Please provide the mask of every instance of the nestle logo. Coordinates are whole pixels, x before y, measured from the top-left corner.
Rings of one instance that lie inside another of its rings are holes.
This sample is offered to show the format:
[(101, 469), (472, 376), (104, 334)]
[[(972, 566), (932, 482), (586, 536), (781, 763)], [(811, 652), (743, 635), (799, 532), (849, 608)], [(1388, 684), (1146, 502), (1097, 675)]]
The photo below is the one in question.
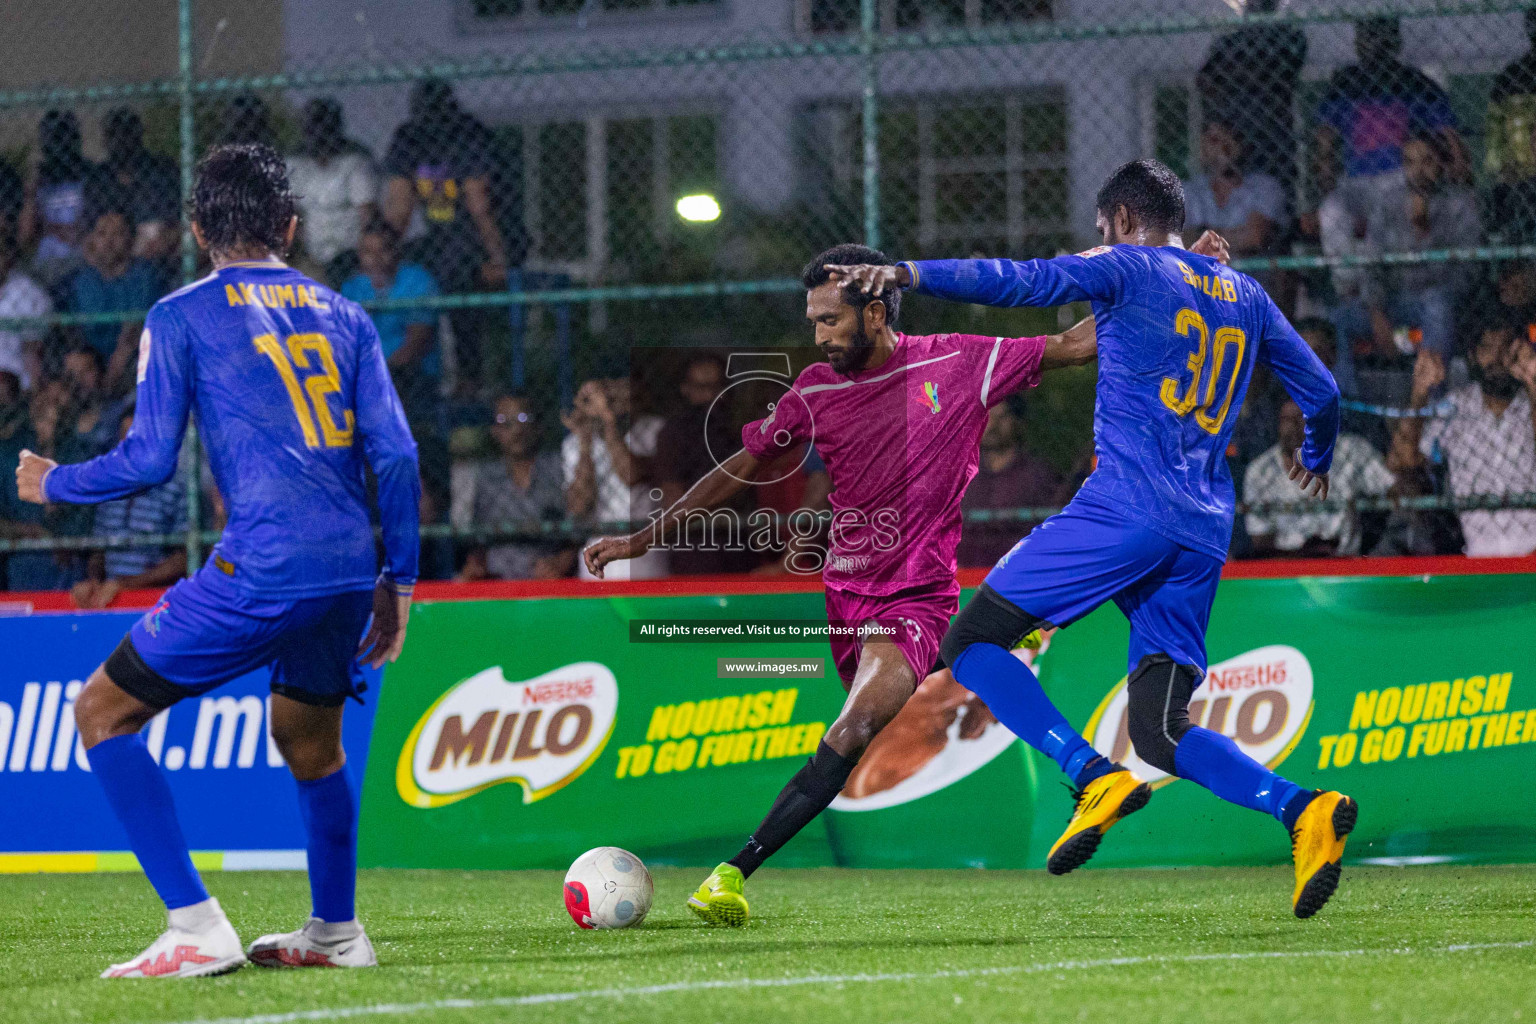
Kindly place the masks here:
[(551, 703), (559, 701), (591, 699), (594, 691), (592, 678), (586, 678), (581, 680), (559, 681), (529, 686), (523, 690), (522, 701), (524, 705)]
[(1287, 681), (1286, 665), (1284, 661), (1277, 661), (1270, 664), (1237, 666), (1221, 670), (1214, 669), (1209, 673), (1207, 680), (1212, 690), (1238, 690), (1264, 686), (1281, 686)]

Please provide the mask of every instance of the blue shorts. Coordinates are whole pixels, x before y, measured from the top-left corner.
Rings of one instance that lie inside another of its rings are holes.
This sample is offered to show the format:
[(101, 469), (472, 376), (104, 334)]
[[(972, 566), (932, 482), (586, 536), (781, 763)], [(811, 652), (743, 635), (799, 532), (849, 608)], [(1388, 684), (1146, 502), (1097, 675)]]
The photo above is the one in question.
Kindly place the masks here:
[(267, 599), (244, 594), (214, 569), (208, 568), (176, 584), (133, 627), (107, 663), (106, 672), (116, 685), (154, 707), (166, 707), (183, 698), (198, 696), (253, 670), (270, 666), (272, 692), (312, 705), (337, 707), (363, 690), (363, 676), (355, 656), (372, 612), (372, 589), (299, 599)]
[(1004, 556), (987, 576), (986, 585), (1027, 614), (1056, 626), (1068, 625), (1112, 599), (1131, 623), (1128, 665), (1132, 671), (1145, 655), (1163, 653), (1176, 662), (1206, 670), (1205, 635), (1223, 563), (1212, 556), (1185, 548), (1155, 532), (1094, 508), (1071, 507), (1043, 522)]

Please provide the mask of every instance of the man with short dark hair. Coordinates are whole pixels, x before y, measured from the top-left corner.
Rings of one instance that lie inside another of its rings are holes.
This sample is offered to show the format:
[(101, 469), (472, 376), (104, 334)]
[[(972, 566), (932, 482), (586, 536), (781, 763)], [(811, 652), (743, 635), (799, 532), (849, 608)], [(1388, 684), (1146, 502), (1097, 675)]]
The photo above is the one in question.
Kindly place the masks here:
[[(435, 426), (439, 406), (442, 365), (437, 343), (439, 312), (426, 308), (392, 308), (371, 312), (383, 351), (410, 419), (420, 429)], [(340, 292), (360, 304), (378, 300), (428, 299), (439, 295), (438, 283), (424, 266), (401, 259), (399, 234), (387, 222), (376, 218), (363, 229), (359, 239), (357, 255), (358, 271), (341, 285)]]
[(1255, 280), (1183, 247), (1183, 187), (1170, 169), (1155, 160), (1138, 160), (1113, 171), (1096, 196), (1096, 219), (1104, 244), (1074, 256), (1043, 260), (946, 260), (841, 268), (841, 274), (871, 295), (902, 287), (954, 301), (1001, 306), (1048, 306), (1091, 301), (1098, 329), (1099, 370), (1095, 409), (1097, 467), (1065, 510), (1035, 529), (1001, 559), (946, 634), (941, 650), (957, 681), (983, 699), (1000, 722), (1055, 761), (1078, 787), (1074, 817), (1049, 854), (1047, 868), (1058, 875), (1079, 867), (1094, 854), (1106, 829), (1150, 799), (1150, 785), (1134, 772), (1098, 753), (1052, 704), (1032, 672), (1009, 651), (1035, 630), (1067, 626), (1111, 599), (1130, 621), (1127, 694), (1130, 739), (1146, 771), (1189, 779), (1227, 801), (1272, 815), (1291, 832), (1294, 866), (1293, 913), (1308, 918), (1330, 898), (1338, 883), (1344, 840), (1355, 824), (1356, 805), (1342, 793), (1311, 793), (1276, 774), (1223, 734), (1190, 722), (1188, 703), (1206, 675), (1205, 632), (1233, 529), (1235, 494), (1225, 454), (1256, 365), (1267, 364), (1306, 413), (1304, 436), (1288, 476), (1306, 492), (1325, 496), (1340, 410), (1335, 382)]
[[(1450, 494), (1463, 499), (1536, 492), (1536, 346), (1525, 338), (1521, 321), (1494, 316), (1484, 322), (1467, 361), (1471, 382), (1450, 390), (1433, 416), (1405, 416), (1398, 421), (1388, 463), (1395, 473), (1407, 473), (1433, 462), (1446, 465)], [(1459, 513), (1466, 554), (1473, 557), (1526, 555), (1536, 552), (1536, 509), (1469, 509)], [(1414, 369), (1410, 408), (1423, 410), (1446, 380), (1446, 361), (1427, 348), (1420, 351)]]
[[(962, 502), (962, 513), (1054, 506), (1065, 500), (1062, 477), (1050, 464), (1027, 449), (1021, 441), (1021, 418), (1014, 409), (1022, 400), (1016, 398), (991, 408), (980, 443), (980, 459), (977, 474), (968, 487)], [(957, 552), (958, 565), (963, 568), (991, 567), (1034, 525), (1013, 519), (977, 521), (967, 518)]]
[(650, 526), (627, 536), (603, 538), (585, 549), (584, 560), (596, 576), (613, 561), (638, 557), (687, 524), (690, 513), (719, 508), (754, 481), (776, 460), (812, 441), (837, 484), (830, 497), (833, 512), (823, 573), (832, 657), (849, 697), (804, 767), (795, 774), (740, 852), (715, 868), (689, 900), (690, 909), (710, 924), (742, 926), (747, 920), (744, 880), (831, 803), (873, 739), (897, 714), (938, 659), (938, 640), (955, 609), (959, 590), (955, 575), (962, 495), (977, 466), (977, 447), (990, 407), (1037, 381), (1044, 370), (1093, 360), (1093, 333), (1086, 320), (1063, 335), (1022, 339), (949, 334), (914, 336), (896, 332), (902, 297), (898, 288), (862, 294), (834, 275), (847, 263), (890, 264), (882, 252), (847, 243), (818, 255), (803, 270), (807, 316), (826, 361), (807, 366), (787, 393), (774, 388), (761, 418), (742, 428), (742, 449), (712, 468)]
[[(415, 449), (371, 321), (361, 308), (282, 262), (297, 229), (295, 203), (281, 156), (265, 145), (217, 146), (200, 164), (192, 198), (192, 232), (212, 260), (214, 272), (153, 306), (139, 348), (137, 414), (122, 442), (106, 455), (68, 466), (23, 450), (16, 473), (19, 498), (36, 505), (86, 505), (121, 499), (167, 482), (177, 470), (184, 432), (194, 408), (215, 481), (228, 509), (228, 524), (204, 567), (169, 591), (86, 682), (73, 711), (86, 756), (145, 873), (168, 910), (168, 928), (141, 955), (103, 971), (104, 978), (174, 978), (225, 973), (251, 960), (262, 966), (372, 967), (377, 960), (355, 913), (357, 798), (341, 742), (342, 706), (364, 686), (359, 660), (378, 668), (401, 653), (419, 553), (418, 465)], [(313, 916), (296, 932), (263, 936), (246, 950), (194, 867), (165, 778), (139, 731), (161, 711), (259, 668), (271, 670), (270, 733), (295, 778), (305, 830)], [(385, 558), (381, 574), (369, 512), (368, 472), (376, 483)]]
[(180, 201), (179, 171), (175, 162), (151, 153), (144, 144), (144, 126), (140, 115), (130, 107), (117, 107), (108, 111), (101, 123), (107, 159), (95, 165), (86, 187), (86, 208), (106, 208), (123, 210), (135, 227), (133, 254), (161, 266), (176, 253), (179, 245)]
[[(1294, 96), (1307, 53), (1307, 34), (1299, 24), (1249, 23), (1215, 37), (1195, 81), (1205, 122), (1226, 124), (1238, 135), (1248, 160), (1244, 170), (1270, 175), (1281, 184), (1288, 200), (1296, 169), (1293, 117)], [(1278, 0), (1250, 0), (1243, 8), (1243, 14), (1273, 14)]]
[[(1361, 553), (1362, 527), (1360, 514), (1352, 508), (1327, 512), (1249, 512), (1244, 519), (1254, 558), (1279, 554), (1303, 557), (1353, 556)], [(1278, 441), (1247, 466), (1243, 482), (1243, 500), (1250, 505), (1290, 503), (1295, 497), (1289, 478), (1295, 452), (1304, 442), (1305, 420), (1295, 401), (1282, 401), (1278, 415)], [(1336, 441), (1334, 461), (1329, 474), (1331, 495), (1341, 500), (1385, 495), (1395, 481), (1381, 454), (1363, 436), (1342, 432)]]
[(301, 217), (301, 238), (306, 255), (323, 265), (334, 282), (347, 279), (357, 264), (356, 251), (363, 228), (378, 214), (379, 182), (370, 153), (346, 137), (341, 104), (332, 97), (316, 97), (306, 102), (302, 116), (302, 148), (288, 158), (289, 170), (295, 192), (299, 198)]
[[(499, 458), (476, 465), (471, 500), (464, 503), (467, 516), (453, 525), (462, 529), (478, 526), (492, 528), (505, 523), (535, 523), (561, 520), (566, 512), (560, 458), (553, 453), (539, 451), (539, 426), (531, 403), (521, 395), (501, 395), (495, 402), (490, 430)], [(511, 541), (471, 547), (462, 570), (463, 580), (502, 579), (514, 580), (559, 578), (569, 575), (574, 565), (574, 549), (550, 542)]]
[[(498, 218), (496, 141), (488, 127), (461, 107), (450, 83), (434, 78), (417, 82), (411, 92), (409, 118), (395, 131), (383, 161), (384, 189), (381, 201), (381, 214), (405, 240), (445, 293), (471, 292), (481, 286), (500, 291), (510, 287), (509, 272), (521, 264), (521, 253), (511, 249)], [(460, 374), (469, 382), (479, 383), (485, 354), (481, 349), (486, 317), (478, 310), (465, 309), (452, 314)]]
[[(68, 311), (78, 313), (130, 312), (148, 309), (160, 296), (162, 289), (158, 274), (151, 262), (133, 256), (133, 227), (124, 211), (109, 208), (90, 211), (82, 252), (85, 262), (68, 280)], [(87, 341), (107, 360), (106, 387), (110, 392), (126, 388), (144, 321), (131, 319), (117, 323), (91, 324), (82, 328)]]

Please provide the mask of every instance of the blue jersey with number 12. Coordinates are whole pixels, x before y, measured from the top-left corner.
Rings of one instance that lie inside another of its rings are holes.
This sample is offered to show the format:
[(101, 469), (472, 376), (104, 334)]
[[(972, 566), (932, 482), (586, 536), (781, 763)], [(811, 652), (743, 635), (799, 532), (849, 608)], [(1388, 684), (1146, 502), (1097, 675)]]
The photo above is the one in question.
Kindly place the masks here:
[(1095, 506), (1143, 525), (1184, 546), (1224, 559), (1230, 542), (1236, 500), (1225, 453), (1256, 364), (1268, 364), (1307, 417), (1301, 460), (1310, 471), (1327, 472), (1338, 427), (1338, 389), (1332, 377), (1255, 280), (1214, 260), (1178, 248), (1115, 245), (1044, 261), (968, 260), (910, 262), (916, 291), (952, 300), (998, 306), (1051, 306), (1083, 300), (1092, 303), (1098, 342), (1098, 378), (1094, 419), (1097, 466), (1072, 503)]
[(90, 504), (124, 497), (168, 480), (175, 471), (189, 412), (193, 411), (229, 520), (204, 572), (220, 572), (244, 592), (265, 598), (296, 599), (371, 587), (380, 572), (368, 506), (366, 466), (376, 475), (385, 551), (384, 575), (407, 589), (417, 574), (419, 490), (416, 450), (372, 323), (363, 308), (279, 262), (231, 264), (159, 301), (148, 314), (140, 346), (136, 415), (124, 442), (100, 458), (51, 470), (43, 483), (47, 500)]

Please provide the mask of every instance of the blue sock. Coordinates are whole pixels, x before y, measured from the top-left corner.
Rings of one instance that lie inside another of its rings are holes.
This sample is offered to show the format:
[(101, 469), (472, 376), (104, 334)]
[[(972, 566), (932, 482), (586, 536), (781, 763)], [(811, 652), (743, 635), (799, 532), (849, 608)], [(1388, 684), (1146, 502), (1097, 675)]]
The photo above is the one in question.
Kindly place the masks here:
[(1223, 800), (1269, 814), (1290, 828), (1313, 794), (1271, 771), (1241, 751), (1233, 740), (1217, 732), (1194, 726), (1179, 740), (1175, 750), (1175, 765), (1178, 776), (1196, 782)]
[(88, 749), (87, 758), (104, 791), (110, 806), (127, 834), (131, 848), (146, 875), (167, 908), (173, 910), (205, 901), (210, 897), (192, 863), (188, 846), (176, 815), (173, 798), (167, 780), (149, 752), (142, 734), (135, 733), (111, 738)]
[(340, 770), (317, 780), (297, 780), (300, 812), (308, 837), (307, 856), (314, 917), (333, 924), (355, 919), (356, 856), (358, 807), (349, 771), (344, 765)]
[(962, 652), (951, 669), (957, 681), (982, 699), (1000, 722), (1031, 746), (1053, 758), (1079, 788), (1114, 769), (1110, 761), (1097, 753), (1088, 742), (1075, 731), (1046, 695), (1029, 667), (998, 645), (974, 642)]

